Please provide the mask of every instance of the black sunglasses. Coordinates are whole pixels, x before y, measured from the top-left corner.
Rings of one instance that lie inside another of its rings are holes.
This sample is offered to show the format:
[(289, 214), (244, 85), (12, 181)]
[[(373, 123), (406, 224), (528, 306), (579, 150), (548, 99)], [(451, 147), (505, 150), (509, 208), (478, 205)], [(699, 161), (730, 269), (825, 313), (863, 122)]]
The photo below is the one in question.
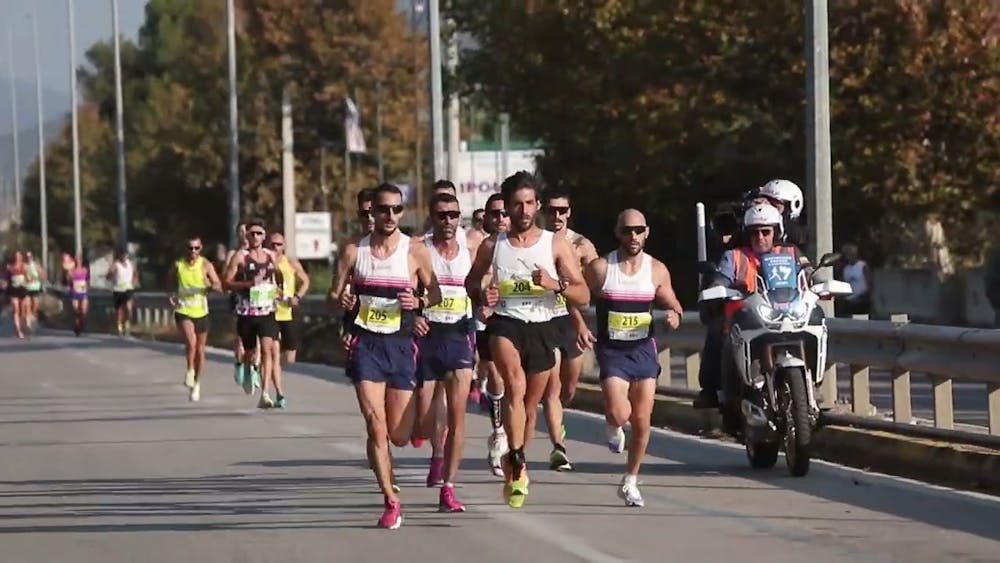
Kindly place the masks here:
[(357, 216), (362, 219), (367, 219), (371, 217), (372, 215), (372, 210), (373, 209), (370, 208), (366, 209), (359, 209), (357, 212)]
[(624, 235), (631, 234), (640, 235), (646, 232), (648, 226), (623, 226), (618, 230)]
[(249, 235), (258, 236), (263, 236), (266, 234), (265, 231), (250, 230), (248, 233)]
[(560, 215), (564, 215), (568, 213), (571, 207), (567, 206), (546, 206), (545, 210), (549, 213)]
[(458, 219), (461, 215), (460, 211), (454, 210), (447, 211), (440, 211), (436, 212), (436, 218), (439, 220), (451, 220)]
[(768, 228), (763, 229), (751, 229), (751, 235), (761, 236), (765, 237), (772, 236), (775, 230)]
[(486, 215), (492, 217), (504, 217), (508, 214), (505, 209), (492, 209), (487, 211), (486, 210)]
[(398, 215), (402, 214), (405, 209), (403, 205), (388, 205), (380, 204), (378, 205), (374, 205), (372, 209), (377, 213), (382, 214), (389, 214), (390, 212), (394, 215)]
[(196, 251), (201, 250), (202, 247), (200, 246), (190, 246), (187, 248), (191, 251)]

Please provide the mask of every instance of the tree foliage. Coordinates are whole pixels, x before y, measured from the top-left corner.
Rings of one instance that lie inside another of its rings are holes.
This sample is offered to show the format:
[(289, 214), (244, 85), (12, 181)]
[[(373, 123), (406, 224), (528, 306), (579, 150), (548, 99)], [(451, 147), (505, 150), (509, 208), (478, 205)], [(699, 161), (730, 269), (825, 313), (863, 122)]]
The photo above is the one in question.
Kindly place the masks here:
[[(650, 249), (664, 256), (694, 262), (693, 203), (720, 202), (778, 176), (805, 185), (805, 91), (804, 16), (801, 1), (693, 0), (528, 1), (483, 3), (472, 0), (452, 0), (452, 13), (461, 31), (472, 35), (477, 46), (462, 55), (461, 77), (466, 93), (497, 111), (509, 111), (518, 128), (547, 147), (539, 166), (547, 182), (572, 188), (578, 225), (606, 245), (611, 244), (609, 226), (622, 206), (635, 205), (646, 211), (654, 225)], [(996, 211), (1000, 161), (1000, 54), (996, 4), (990, 0), (849, 0), (829, 3), (835, 237), (838, 243), (859, 239), (876, 259), (898, 248), (899, 238), (881, 236), (880, 226), (918, 233), (907, 224), (932, 216), (944, 223), (954, 255), (975, 260), (986, 237), (976, 212)]]
[[(375, 154), (375, 83), (382, 84), (383, 147), (387, 178), (401, 178), (415, 169), (412, 152), (418, 133), (413, 117), (415, 70), (425, 63), (392, 0), (335, 1), (242, 0), (237, 2), (237, 46), (241, 203), (244, 216), (262, 216), (273, 228), (281, 227), (281, 97), (285, 87), (292, 94), (298, 210), (339, 210), (354, 196), (343, 194), (343, 97), (349, 93), (357, 96), (370, 153)], [(130, 240), (141, 244), (144, 254), (160, 264), (170, 261), (186, 237), (199, 233), (208, 245), (228, 241), (227, 185), (228, 175), (228, 92), (225, 3), (190, 0), (150, 0), (136, 43), (122, 41), (122, 61)], [(110, 40), (92, 45), (78, 74), (84, 103), (79, 117), (85, 246), (112, 244), (117, 235), (113, 54)], [(56, 248), (73, 248), (71, 138), (67, 130), (47, 151), (50, 232)], [(357, 158), (352, 189), (376, 180), (375, 158)], [(321, 139), (327, 140), (326, 177), (332, 193), (320, 192), (319, 150)], [(37, 210), (37, 165), (28, 180), (27, 209)], [(26, 229), (37, 230), (38, 213), (28, 215)]]

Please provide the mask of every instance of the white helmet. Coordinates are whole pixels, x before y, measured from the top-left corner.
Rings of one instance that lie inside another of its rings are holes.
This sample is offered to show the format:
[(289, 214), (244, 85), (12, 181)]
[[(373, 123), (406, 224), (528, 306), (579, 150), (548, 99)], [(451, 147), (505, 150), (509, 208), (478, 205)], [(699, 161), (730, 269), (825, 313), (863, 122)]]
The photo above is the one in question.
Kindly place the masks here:
[(747, 210), (744, 215), (743, 222), (744, 229), (748, 229), (756, 226), (772, 226), (776, 228), (779, 233), (783, 230), (783, 223), (781, 213), (772, 205), (760, 203), (754, 205)]
[(794, 183), (790, 181), (781, 179), (774, 179), (762, 186), (759, 191), (760, 195), (780, 201), (786, 202), (790, 212), (789, 214), (790, 218), (795, 219), (799, 217), (804, 206), (804, 202), (802, 190)]

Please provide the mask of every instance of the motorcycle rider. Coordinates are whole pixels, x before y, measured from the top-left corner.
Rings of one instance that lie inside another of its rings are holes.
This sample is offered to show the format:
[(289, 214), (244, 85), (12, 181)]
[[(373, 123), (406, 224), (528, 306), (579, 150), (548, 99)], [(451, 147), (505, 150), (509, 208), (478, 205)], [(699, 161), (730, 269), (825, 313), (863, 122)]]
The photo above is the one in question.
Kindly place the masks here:
[(774, 179), (763, 185), (759, 190), (753, 203), (769, 203), (780, 212), (783, 220), (783, 235), (781, 241), (797, 246), (801, 249), (805, 247), (807, 242), (807, 234), (800, 222), (801, 214), (804, 208), (804, 200), (802, 190), (793, 182), (782, 179)]

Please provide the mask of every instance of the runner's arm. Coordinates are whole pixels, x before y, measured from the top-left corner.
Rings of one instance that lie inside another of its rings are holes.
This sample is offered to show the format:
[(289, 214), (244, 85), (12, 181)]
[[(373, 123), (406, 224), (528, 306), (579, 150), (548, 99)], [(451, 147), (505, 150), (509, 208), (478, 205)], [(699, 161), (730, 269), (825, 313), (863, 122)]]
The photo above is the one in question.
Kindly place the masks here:
[(291, 263), (298, 283), (296, 284), (297, 290), (295, 296), (301, 300), (307, 293), (310, 286), (310, 279), (303, 267), (298, 259), (292, 259)]
[(442, 298), (440, 287), (437, 278), (433, 271), (432, 261), (429, 251), (425, 245), (410, 247), (411, 256), (415, 259), (417, 267), (416, 273), (418, 281), (425, 289), (422, 305), (424, 309), (431, 307), (440, 303)]
[(565, 237), (553, 237), (553, 254), (555, 265), (559, 279), (566, 283), (565, 289), (562, 293), (568, 304), (580, 307), (586, 307), (590, 301), (590, 292), (581, 272), (580, 263)]
[(465, 286), (467, 293), (474, 303), (478, 304), (482, 304), (482, 292), (484, 279), (490, 271), (492, 264), (495, 242), (495, 238), (491, 237), (482, 242), (479, 246), (468, 274), (465, 281)]
[(587, 265), (600, 257), (596, 250), (596, 249), (592, 242), (585, 237), (578, 248), (579, 257), (582, 265)]
[(654, 300), (654, 304), (659, 308), (675, 312), (679, 319), (683, 312), (683, 308), (676, 296), (672, 286), (671, 277), (668, 269), (660, 260), (653, 259), (653, 281), (656, 286), (656, 290)]
[(234, 253), (227, 262), (223, 277), (223, 282), (226, 289), (235, 290), (247, 289), (253, 286), (253, 281), (237, 281), (235, 278), (238, 272), (241, 259), (239, 253)]
[(358, 250), (357, 244), (352, 242), (347, 245), (344, 250), (338, 261), (335, 276), (328, 293), (328, 303), (332, 310), (337, 310), (341, 309), (340, 304), (342, 296), (350, 280), (350, 271), (354, 266), (357, 258)]
[(204, 262), (204, 272), (210, 283), (210, 286), (212, 290), (221, 292), (222, 288), (221, 282), (214, 266), (210, 261), (206, 260)]

